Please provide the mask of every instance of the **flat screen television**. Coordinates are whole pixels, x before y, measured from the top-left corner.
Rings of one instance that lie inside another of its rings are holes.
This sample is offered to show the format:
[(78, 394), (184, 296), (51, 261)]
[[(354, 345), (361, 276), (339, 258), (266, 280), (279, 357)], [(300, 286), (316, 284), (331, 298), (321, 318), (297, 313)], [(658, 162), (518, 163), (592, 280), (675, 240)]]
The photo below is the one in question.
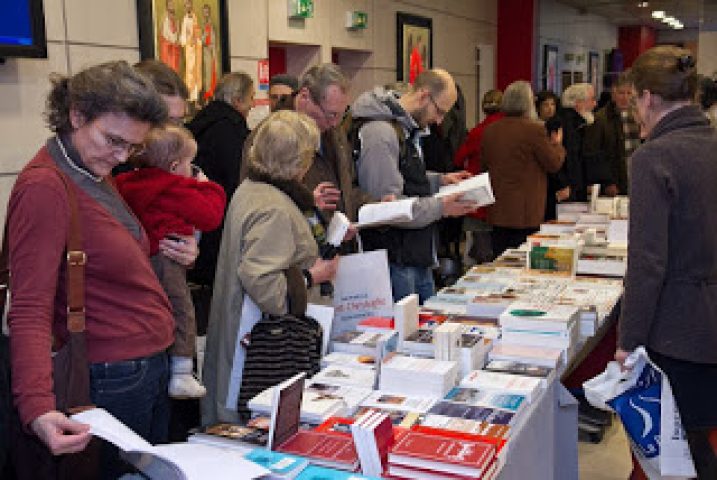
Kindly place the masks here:
[(45, 24), (43, 8), (43, 0), (0, 0), (0, 58), (13, 57), (47, 58), (47, 48), (45, 30)]

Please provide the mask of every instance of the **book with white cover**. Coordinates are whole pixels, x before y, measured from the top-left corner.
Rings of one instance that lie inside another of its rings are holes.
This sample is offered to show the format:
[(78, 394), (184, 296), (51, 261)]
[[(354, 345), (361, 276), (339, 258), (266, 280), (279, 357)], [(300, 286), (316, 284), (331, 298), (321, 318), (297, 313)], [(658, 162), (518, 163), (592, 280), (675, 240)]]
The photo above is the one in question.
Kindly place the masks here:
[(404, 342), (409, 335), (418, 330), (419, 318), (418, 310), (419, 298), (418, 294), (411, 294), (396, 302), (394, 306), (394, 324), (398, 334), (399, 347)]
[(496, 342), (488, 356), (490, 360), (506, 360), (533, 364), (548, 367), (554, 369), (563, 362), (565, 361), (565, 349), (540, 345), (534, 345), (507, 343), (503, 338), (500, 342)]
[(437, 400), (436, 398), (428, 397), (416, 397), (401, 395), (396, 395), (378, 390), (373, 392), (361, 402), (361, 406), (366, 407), (390, 411), (425, 413), (430, 409)]
[(371, 369), (359, 368), (355, 368), (344, 365), (332, 364), (320, 371), (312, 377), (312, 382), (325, 383), (335, 385), (352, 386), (373, 389), (376, 379), (376, 371)]
[(488, 173), (483, 173), (461, 181), (456, 184), (442, 186), (433, 197), (439, 198), (461, 192), (463, 201), (472, 201), (479, 207), (493, 204), (495, 201)]
[(499, 322), (502, 327), (506, 327), (519, 328), (528, 330), (551, 331), (565, 332), (569, 331), (573, 323), (577, 321), (579, 317), (579, 307), (572, 305), (557, 305), (546, 302), (539, 304), (528, 302), (519, 301), (512, 304), (500, 315)]
[(334, 364), (348, 366), (354, 368), (363, 368), (375, 370), (377, 366), (375, 357), (370, 355), (364, 355), (342, 352), (331, 352), (320, 359), (320, 367), (325, 368)]
[(470, 388), (487, 391), (493, 391), (501, 393), (510, 394), (524, 395), (528, 402), (532, 401), (545, 383), (542, 379), (538, 378), (515, 375), (484, 370), (475, 370), (461, 380), (460, 387)]
[(247, 460), (233, 451), (213, 446), (201, 444), (179, 443), (153, 446), (105, 410), (100, 408), (94, 408), (71, 416), (76, 421), (90, 425), (90, 432), (117, 446), (125, 453), (123, 457), (148, 477), (166, 480), (172, 480), (235, 479), (240, 478), (249, 480), (265, 476), (271, 472), (267, 469)]
[[(316, 391), (308, 391), (306, 388), (302, 396), (301, 401), (300, 420), (307, 423), (317, 424), (322, 422), (331, 416), (338, 414), (345, 406), (343, 400), (335, 396), (326, 395), (322, 392)], [(275, 387), (271, 387), (261, 392), (253, 398), (247, 404), (248, 408), (254, 413), (267, 415), (271, 414), (274, 391)]]
[(359, 208), (358, 213), (358, 225), (360, 228), (371, 227), (381, 225), (387, 225), (404, 223), (413, 220), (413, 207), (417, 198), (408, 198), (394, 201), (366, 204)]

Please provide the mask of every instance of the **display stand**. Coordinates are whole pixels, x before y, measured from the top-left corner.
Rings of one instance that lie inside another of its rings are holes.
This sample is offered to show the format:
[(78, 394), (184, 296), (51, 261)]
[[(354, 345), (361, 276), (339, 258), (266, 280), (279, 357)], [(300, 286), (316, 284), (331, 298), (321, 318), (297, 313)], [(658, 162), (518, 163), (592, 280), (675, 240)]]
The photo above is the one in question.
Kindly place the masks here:
[(497, 478), (501, 480), (576, 480), (578, 476), (578, 431), (577, 427), (578, 413), (578, 402), (561, 384), (558, 377), (554, 377), (548, 386), (529, 408), (524, 424), (513, 432), (507, 445), (506, 460)]

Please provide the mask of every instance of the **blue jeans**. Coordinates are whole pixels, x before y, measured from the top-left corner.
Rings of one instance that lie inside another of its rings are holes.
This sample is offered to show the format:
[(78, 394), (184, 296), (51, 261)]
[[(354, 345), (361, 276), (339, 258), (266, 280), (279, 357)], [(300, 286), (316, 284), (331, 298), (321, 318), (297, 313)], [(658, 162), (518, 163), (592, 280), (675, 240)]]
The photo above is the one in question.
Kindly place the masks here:
[(416, 293), (419, 295), (419, 301), (422, 305), (425, 300), (434, 295), (435, 291), (435, 287), (432, 270), (428, 267), (415, 267), (398, 265), (393, 263), (389, 263), (391, 283), (394, 301), (398, 301), (408, 295)]
[[(90, 365), (90, 387), (91, 399), (96, 406), (105, 409), (139, 435), (152, 444), (167, 442), (170, 410), (168, 391), (169, 368), (167, 355), (164, 351), (149, 357), (109, 363), (96, 363)], [(103, 478), (116, 478), (128, 469), (119, 458), (117, 448), (104, 443), (102, 455)]]

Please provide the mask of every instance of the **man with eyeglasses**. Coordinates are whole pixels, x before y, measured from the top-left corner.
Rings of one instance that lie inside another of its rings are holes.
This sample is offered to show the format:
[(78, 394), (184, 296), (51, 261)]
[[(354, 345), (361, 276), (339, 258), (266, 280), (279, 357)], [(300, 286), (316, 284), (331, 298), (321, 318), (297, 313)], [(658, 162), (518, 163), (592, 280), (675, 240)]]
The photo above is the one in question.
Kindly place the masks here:
[(337, 210), (344, 212), (351, 221), (356, 221), (358, 208), (364, 204), (376, 200), (356, 186), (355, 172), (345, 135), (339, 126), (347, 109), (349, 82), (336, 65), (327, 63), (312, 67), (301, 77), (298, 90), (294, 99), (294, 109), (311, 117), (316, 123), (321, 133), (320, 147), (310, 169), (303, 179), (304, 184), (313, 191), (316, 204), (329, 218), (328, 213)]
[(426, 171), (420, 140), (431, 124), (440, 124), (457, 99), (457, 90), (454, 80), (445, 70), (435, 69), (422, 72), (408, 91), (399, 98), (397, 94), (380, 87), (360, 95), (352, 107), (353, 122), (359, 122), (356, 160), (359, 185), (373, 197), (382, 198), (388, 195), (407, 197), (419, 197), (414, 208), (414, 220), (400, 227), (386, 227), (362, 230), (361, 238), (365, 250), (387, 249), (394, 300), (398, 300), (409, 294), (418, 293), (421, 303), (434, 294), (435, 288), (431, 269), (437, 264), (436, 247), (436, 222), (443, 217), (462, 216), (474, 210), (476, 205), (461, 200), (460, 195), (447, 196), (440, 199), (432, 198), (440, 186), (456, 182), (471, 175), (465, 171), (443, 174)]

